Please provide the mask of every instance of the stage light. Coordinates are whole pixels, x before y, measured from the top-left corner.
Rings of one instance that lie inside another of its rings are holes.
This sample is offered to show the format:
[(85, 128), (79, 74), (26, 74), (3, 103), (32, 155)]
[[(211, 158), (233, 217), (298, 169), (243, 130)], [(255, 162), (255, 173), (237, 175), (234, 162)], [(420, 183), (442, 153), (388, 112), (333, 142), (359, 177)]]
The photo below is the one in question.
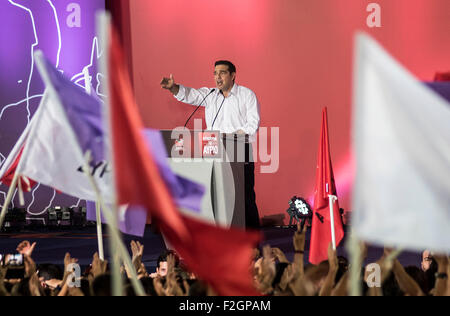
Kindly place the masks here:
[(303, 230), (306, 220), (311, 220), (312, 218), (313, 212), (311, 207), (305, 199), (294, 196), (289, 202), (290, 207), (287, 210), (288, 215), (289, 213), (290, 219), (289, 226), (291, 226), (294, 220), (294, 219), (299, 223), (301, 223), (301, 230)]
[(76, 207), (72, 208), (71, 226), (74, 227), (80, 228), (88, 226), (89, 223), (87, 222), (86, 217), (86, 207)]
[(14, 209), (9, 209), (5, 217), (4, 227), (0, 230), (9, 232), (14, 231), (20, 231), (25, 227), (26, 221), (26, 210), (23, 208), (12, 208)]
[(64, 208), (62, 212), (61, 220), (64, 221), (69, 221), (70, 223), (71, 219), (71, 213), (69, 209), (65, 208)]
[(59, 206), (55, 206), (54, 208), (49, 209), (48, 214), (48, 226), (53, 227), (70, 227), (72, 224), (72, 209), (70, 208), (65, 207), (63, 208)]

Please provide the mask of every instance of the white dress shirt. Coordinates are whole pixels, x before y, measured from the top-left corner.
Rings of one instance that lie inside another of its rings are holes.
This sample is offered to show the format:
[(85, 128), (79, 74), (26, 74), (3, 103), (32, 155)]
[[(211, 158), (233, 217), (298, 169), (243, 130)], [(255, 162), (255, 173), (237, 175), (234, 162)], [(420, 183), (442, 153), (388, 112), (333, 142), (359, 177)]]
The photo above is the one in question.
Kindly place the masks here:
[(251, 136), (255, 135), (259, 128), (260, 120), (260, 106), (255, 93), (246, 87), (240, 86), (235, 83), (230, 93), (226, 99), (220, 90), (216, 88), (214, 92), (207, 96), (214, 88), (206, 88), (194, 89), (180, 85), (178, 94), (174, 97), (178, 100), (184, 103), (198, 106), (206, 96), (206, 98), (202, 105), (205, 106), (205, 119), (208, 130), (218, 130), (222, 133), (233, 133), (242, 130), (247, 134)]

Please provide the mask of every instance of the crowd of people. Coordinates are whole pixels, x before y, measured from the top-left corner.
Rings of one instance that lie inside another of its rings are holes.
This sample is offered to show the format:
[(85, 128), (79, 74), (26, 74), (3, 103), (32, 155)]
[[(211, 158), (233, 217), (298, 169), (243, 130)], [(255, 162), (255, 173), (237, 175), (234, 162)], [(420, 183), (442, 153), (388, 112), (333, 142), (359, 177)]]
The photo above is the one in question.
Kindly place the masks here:
[[(304, 265), (305, 229), (301, 232), (299, 228), (292, 238), (295, 252), (293, 262), (289, 261), (286, 256), (279, 248), (263, 247), (262, 251), (255, 249), (253, 261), (248, 271), (253, 275), (254, 286), (261, 295), (272, 296), (346, 296), (351, 294), (349, 261), (336, 253), (330, 245), (328, 253), (328, 260), (316, 265)], [(78, 261), (67, 253), (64, 259), (64, 271), (61, 266), (50, 264), (36, 264), (31, 256), (37, 244), (24, 241), (19, 244), (17, 251), (23, 256), (24, 277), (15, 279), (6, 279), (9, 265), (0, 265), (0, 296), (112, 296), (112, 282), (108, 262), (101, 260), (97, 253), (93, 255), (92, 263), (77, 280), (72, 280), (73, 274), (68, 267)], [(449, 258), (445, 256), (435, 255), (427, 251), (423, 252), (421, 267), (413, 266), (403, 267), (390, 249), (385, 249), (384, 253), (377, 263), (380, 268), (380, 284), (373, 287), (371, 265), (356, 267), (362, 271), (358, 282), (362, 290), (361, 294), (367, 296), (450, 296), (450, 283), (447, 276), (450, 272)], [(155, 273), (149, 273), (142, 261), (144, 246), (140, 242), (131, 241), (132, 263), (147, 296), (216, 296), (214, 289), (200, 280), (183, 265), (183, 260), (178, 257), (175, 251), (167, 250), (159, 256)], [(128, 268), (123, 267), (121, 271), (123, 278), (123, 291), (125, 296), (136, 296), (131, 280), (131, 274)], [(367, 254), (367, 247), (361, 243), (361, 252), (364, 259)]]

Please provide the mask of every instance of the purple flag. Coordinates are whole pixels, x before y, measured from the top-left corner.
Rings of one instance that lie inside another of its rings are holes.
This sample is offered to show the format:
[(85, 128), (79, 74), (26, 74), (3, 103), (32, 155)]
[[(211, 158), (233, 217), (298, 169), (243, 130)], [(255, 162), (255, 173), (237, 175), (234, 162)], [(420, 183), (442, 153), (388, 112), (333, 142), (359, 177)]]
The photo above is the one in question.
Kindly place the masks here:
[[(93, 160), (92, 164), (96, 166), (101, 162), (105, 160), (103, 138), (103, 126), (101, 112), (101, 102), (96, 95), (89, 95), (81, 88), (73, 83), (55, 68), (52, 64), (47, 61), (47, 70), (53, 86), (57, 92), (71, 126), (75, 133), (83, 153), (90, 149)], [(178, 206), (184, 208), (199, 212), (202, 198), (205, 190), (203, 186), (182, 177), (175, 175), (170, 168), (166, 160), (168, 156), (164, 144), (161, 134), (158, 130), (150, 129), (144, 129), (144, 135), (152, 151), (160, 172), (174, 199)]]
[[(133, 206), (131, 206), (125, 209), (120, 210), (118, 218), (119, 220), (119, 229), (122, 233), (139, 237), (143, 237), (145, 229), (147, 218), (147, 212), (145, 208)], [(96, 221), (96, 207), (94, 202), (87, 201), (87, 217), (86, 215), (88, 221)], [(102, 223), (107, 223), (103, 215), (101, 216)]]
[[(143, 133), (146, 140), (152, 151), (154, 159), (157, 165), (159, 171), (164, 181), (168, 187), (178, 206), (200, 213), (200, 204), (205, 190), (203, 186), (181, 177), (174, 174), (167, 163), (167, 154), (161, 133), (157, 130), (149, 129), (145, 129)], [(147, 217), (146, 209), (138, 206), (130, 206), (124, 211), (119, 213), (119, 227), (120, 231), (126, 234), (142, 237), (144, 234)], [(87, 201), (87, 219), (90, 221), (96, 221), (96, 212), (95, 203)], [(102, 222), (105, 223), (103, 216), (102, 217)]]
[(46, 68), (51, 82), (57, 93), (64, 109), (70, 124), (76, 135), (81, 148), (84, 154), (90, 149), (93, 160), (93, 163), (96, 164), (104, 160), (103, 127), (101, 112), (101, 102), (96, 96), (88, 95), (85, 90), (73, 83), (60, 72), (46, 59), (47, 64)]
[(450, 82), (426, 82), (426, 85), (444, 98), (448, 101), (450, 102)]
[(196, 212), (200, 212), (201, 201), (205, 192), (205, 187), (180, 176), (174, 174), (167, 162), (167, 158), (168, 156), (161, 133), (157, 130), (149, 129), (144, 129), (144, 136), (151, 149), (155, 162), (164, 181), (168, 187), (176, 203), (179, 207), (183, 207)]
[[(96, 95), (89, 95), (81, 88), (69, 80), (50, 63), (46, 61), (46, 71), (53, 87), (56, 91), (70, 125), (75, 134), (79, 145), (84, 153), (90, 150), (93, 160), (91, 164), (94, 168), (93, 174), (99, 173), (101, 177), (108, 172), (105, 165), (104, 136), (101, 107), (102, 103)], [(178, 207), (185, 208), (196, 212), (200, 212), (201, 201), (205, 191), (203, 186), (182, 177), (175, 175), (170, 168), (167, 161), (167, 154), (161, 134), (158, 130), (145, 129), (143, 133), (152, 152), (160, 173), (171, 193)], [(147, 216), (146, 210), (140, 207), (131, 206), (119, 215), (119, 229), (124, 233), (143, 237)], [(87, 218), (92, 221), (96, 221), (95, 203), (87, 202)], [(98, 166), (104, 167), (98, 171)], [(107, 182), (103, 185), (109, 186)]]

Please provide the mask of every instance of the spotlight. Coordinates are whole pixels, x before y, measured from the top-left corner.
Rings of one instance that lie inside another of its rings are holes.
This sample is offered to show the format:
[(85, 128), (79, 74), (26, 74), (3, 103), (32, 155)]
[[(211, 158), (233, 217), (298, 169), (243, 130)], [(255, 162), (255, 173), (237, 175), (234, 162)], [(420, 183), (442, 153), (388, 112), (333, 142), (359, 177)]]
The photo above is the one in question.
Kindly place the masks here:
[(26, 210), (23, 208), (13, 208), (8, 210), (5, 216), (4, 226), (1, 229), (1, 231), (5, 231), (9, 232), (14, 231), (20, 231), (25, 227), (26, 221)]
[(48, 210), (48, 226), (53, 227), (68, 227), (72, 226), (72, 209), (65, 207), (55, 206), (55, 207)]
[(73, 208), (72, 209), (72, 218), (71, 222), (72, 222), (71, 226), (79, 228), (86, 227), (88, 224), (86, 220), (86, 207), (75, 207)]
[(289, 226), (291, 226), (294, 220), (295, 219), (299, 224), (301, 221), (301, 230), (303, 230), (306, 220), (311, 220), (313, 215), (313, 212), (311, 207), (305, 199), (294, 196), (289, 202), (290, 207), (287, 211), (288, 215), (289, 213), (290, 219)]

